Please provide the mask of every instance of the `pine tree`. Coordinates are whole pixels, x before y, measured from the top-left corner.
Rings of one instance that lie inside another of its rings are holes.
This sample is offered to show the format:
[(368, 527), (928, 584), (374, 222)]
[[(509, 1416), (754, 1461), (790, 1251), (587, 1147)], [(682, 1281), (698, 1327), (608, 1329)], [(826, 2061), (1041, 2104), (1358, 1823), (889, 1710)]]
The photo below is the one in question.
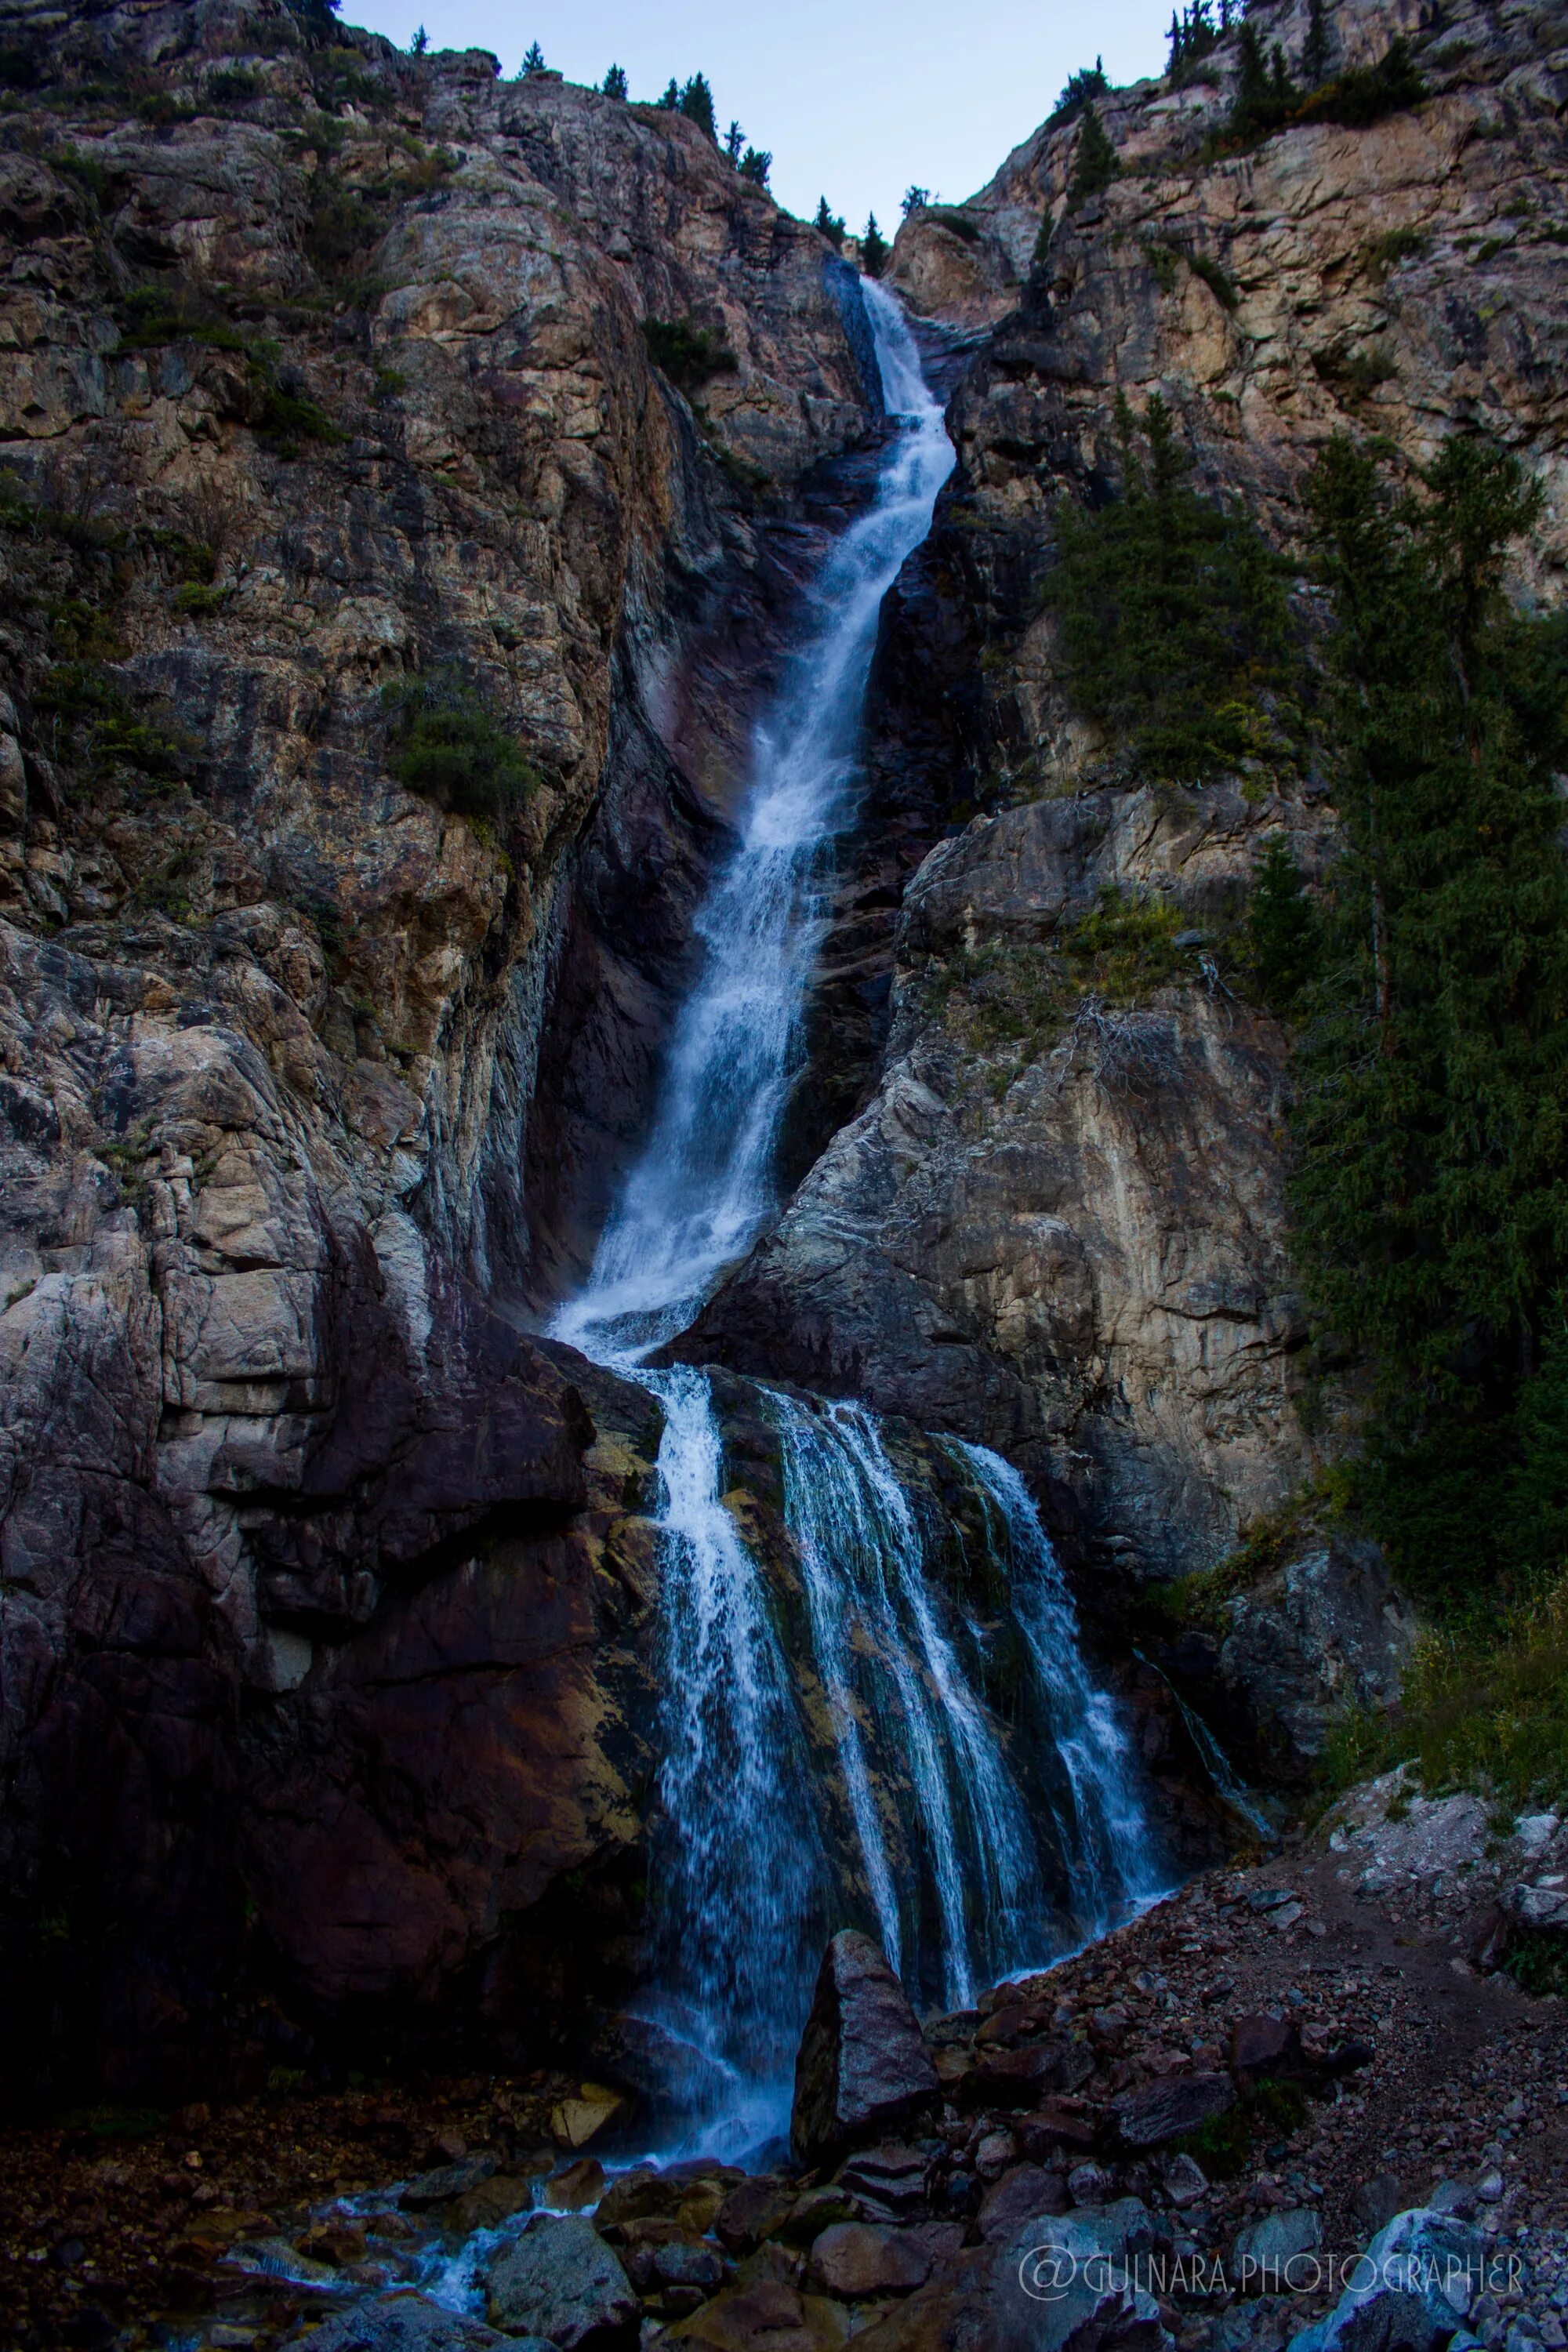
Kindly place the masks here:
[(763, 188), (767, 189), (773, 158), (771, 151), (760, 150), (748, 145), (738, 167), (741, 177)]
[(1107, 188), (1118, 175), (1120, 168), (1114, 148), (1102, 125), (1093, 104), (1085, 107), (1079, 133), (1074, 145), (1071, 173), (1067, 192), (1067, 204), (1068, 211)]
[(1189, 467), (1171, 412), (1157, 394), (1151, 396), (1141, 426), (1124, 398), (1118, 401), (1117, 422), (1122, 454), (1123, 494), (1091, 515), (1064, 499), (1056, 510), (1059, 555), (1044, 596), (1059, 615), (1061, 656), (1073, 698), (1150, 776), (1192, 781), (1225, 769), (1272, 744), (1276, 730), (1258, 695), (1289, 681), (1292, 648), (1279, 565), (1249, 523), (1197, 496), (1186, 478)]
[(704, 75), (698, 73), (689, 78), (680, 92), (679, 110), (687, 118), (696, 122), (716, 144), (718, 137), (713, 102), (710, 88)]
[(427, 55), (429, 46), (427, 31), (422, 23), (417, 28), (410, 42), (410, 54), (416, 57)]
[(1295, 1004), (1314, 968), (1317, 936), (1316, 916), (1293, 853), (1284, 835), (1270, 837), (1256, 867), (1247, 920), (1247, 940), (1253, 973), (1263, 999), (1275, 1012), (1287, 1012)]
[(814, 226), (837, 248), (841, 248), (847, 233), (845, 218), (833, 215), (825, 194), (819, 198), (819, 203), (814, 222)]
[(1324, 79), (1328, 69), (1329, 42), (1324, 0), (1309, 0), (1308, 29), (1302, 51), (1301, 65), (1304, 80), (1309, 90), (1315, 89)]
[(660, 110), (679, 111), (680, 108), (680, 90), (678, 81), (672, 77), (658, 103)]
[(868, 216), (860, 242), (862, 268), (866, 275), (875, 278), (880, 278), (886, 266), (890, 251), (879, 230), (873, 212)]
[(1568, 625), (1513, 614), (1500, 587), (1510, 546), (1533, 526), (1541, 498), (1513, 457), (1478, 437), (1454, 436), (1422, 478), (1422, 494), (1395, 498), (1369, 454), (1341, 436), (1329, 444), (1310, 479), (1309, 499), (1323, 574), (1335, 597), (1328, 717), (1344, 851), (1333, 877), (1321, 1006), (1302, 1054), (1295, 1201), (1299, 1244), (1321, 1314), (1377, 1367), (1384, 1402), (1368, 1486), (1373, 1523), (1405, 1571), (1430, 1584), (1500, 1572), (1499, 1485), (1535, 1444), (1526, 1425), (1542, 1350), (1568, 1262), (1568, 879), (1553, 775), (1568, 765)]
[(726, 132), (723, 144), (726, 155), (732, 168), (739, 169), (745, 142), (745, 134), (737, 119), (732, 119)]
[(610, 99), (623, 103), (626, 101), (628, 94), (627, 78), (623, 68), (617, 64), (612, 64), (605, 75), (602, 87), (603, 94)]
[(540, 45), (536, 39), (531, 45), (522, 60), (520, 71), (520, 79), (535, 77), (547, 71), (544, 57)]
[(911, 184), (905, 191), (901, 203), (901, 212), (903, 218), (907, 220), (917, 211), (928, 208), (931, 201), (930, 189)]
[(1053, 126), (1073, 120), (1090, 100), (1108, 92), (1110, 85), (1104, 71), (1102, 56), (1097, 56), (1094, 67), (1073, 71), (1065, 84), (1048, 121)]

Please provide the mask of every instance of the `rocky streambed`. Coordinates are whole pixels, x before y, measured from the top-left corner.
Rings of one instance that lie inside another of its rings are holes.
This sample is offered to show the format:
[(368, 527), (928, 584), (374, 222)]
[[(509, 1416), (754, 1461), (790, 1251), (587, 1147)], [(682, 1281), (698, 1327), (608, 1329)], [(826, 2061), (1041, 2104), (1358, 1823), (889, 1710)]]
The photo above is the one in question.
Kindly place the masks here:
[[(103, 2137), (139, 2120), (101, 2111), (61, 2130), (12, 2136), (0, 2152), (5, 2340), (33, 2351), (62, 2344), (368, 2352), (524, 2341), (582, 2352), (668, 2341), (730, 2352), (814, 2352), (857, 2338), (870, 2351), (1094, 2344), (1212, 2352), (1272, 2352), (1333, 2311), (1354, 2259), (1393, 2230), (1377, 2260), (1388, 2267), (1413, 2230), (1436, 2266), (1458, 2260), (1471, 2280), (1464, 2304), (1375, 2339), (1440, 2344), (1468, 2331), (1492, 2352), (1561, 2352), (1568, 2298), (1568, 2011), (1518, 1985), (1568, 1842), (1554, 1816), (1533, 1816), (1500, 1839), (1474, 1799), (1424, 1800), (1393, 1774), (1346, 1799), (1312, 1839), (1267, 1862), (1207, 1873), (1086, 1953), (986, 1993), (973, 2011), (916, 2021), (865, 1937), (837, 1938), (837, 1993), (813, 2011), (793, 2135), (742, 2168), (710, 2158), (638, 2161), (652, 2126), (608, 2093), (564, 2075), (437, 2081), (395, 2096), (367, 2087), (324, 2098), (280, 2082), (268, 2099), (141, 2119), (140, 2137)], [(1084, 2272), (1071, 2295), (1035, 2297), (1018, 2284), (1033, 2251), (1064, 2247)]]

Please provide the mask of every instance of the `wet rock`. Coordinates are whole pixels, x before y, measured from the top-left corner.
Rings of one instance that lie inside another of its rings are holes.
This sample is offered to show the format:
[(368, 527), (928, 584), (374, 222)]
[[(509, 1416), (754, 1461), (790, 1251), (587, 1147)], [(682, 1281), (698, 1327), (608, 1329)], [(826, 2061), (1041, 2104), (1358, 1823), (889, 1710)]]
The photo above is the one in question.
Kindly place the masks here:
[(824, 2230), (855, 2218), (854, 2202), (842, 2186), (831, 2185), (806, 2191), (794, 2199), (787, 2213), (777, 2228), (777, 2234), (789, 2246), (807, 2249)]
[(579, 2210), (597, 2205), (606, 2187), (606, 2176), (603, 2165), (595, 2158), (584, 2158), (568, 2166), (550, 2178), (542, 2186), (542, 2202), (547, 2206), (567, 2210)]
[(1444, 2352), (1446, 2347), (1471, 2343), (1463, 2321), (1484, 2270), (1486, 2242), (1479, 2231), (1458, 2217), (1424, 2208), (1401, 2213), (1371, 2242), (1363, 2264), (1364, 2279), (1349, 2288), (1330, 2314), (1293, 2339), (1290, 2352)]
[(584, 2082), (574, 2096), (560, 2101), (551, 2111), (551, 2132), (559, 2144), (572, 2148), (584, 2147), (630, 2111), (624, 2096), (609, 2086)]
[(801, 2163), (817, 2164), (877, 2137), (889, 2126), (904, 2122), (930, 2104), (939, 2087), (935, 2068), (909, 2001), (878, 1946), (863, 1933), (844, 1930), (831, 1940), (823, 1962), (796, 2061), (795, 2098), (791, 2125), (792, 2147)]
[(1205, 2122), (1229, 2111), (1237, 2103), (1237, 2091), (1228, 2075), (1216, 2074), (1183, 2074), (1152, 2083), (1110, 2102), (1119, 2143), (1131, 2154), (1144, 2154), (1195, 2131)]
[(831, 2299), (804, 2293), (781, 2280), (766, 2280), (722, 2293), (692, 2316), (669, 2328), (662, 2340), (710, 2347), (710, 2352), (838, 2352), (849, 2331), (845, 2308)]
[(1014, 2166), (985, 2191), (976, 2219), (983, 2238), (989, 2240), (1006, 2235), (1032, 2217), (1046, 2217), (1067, 2212), (1070, 2200), (1063, 2173), (1030, 2162)]
[(498, 2173), (441, 2210), (439, 2217), (447, 2237), (465, 2238), (482, 2229), (492, 2229), (534, 2202), (533, 2182), (515, 2175)]
[(850, 2222), (834, 2225), (816, 2239), (807, 2266), (806, 2284), (813, 2291), (852, 2303), (887, 2294), (907, 2294), (923, 2284), (931, 2268), (930, 2252), (898, 2231), (874, 2225)]
[(306, 2336), (289, 2338), (289, 2343), (309, 2344), (313, 2352), (482, 2352), (482, 2347), (508, 2347), (508, 2352), (523, 2352), (515, 2336), (504, 2336), (477, 2321), (447, 2311), (417, 2292), (398, 2292), (376, 2296), (331, 2316)]
[(540, 2215), (530, 2223), (513, 2247), (502, 2254), (489, 2275), (486, 2309), (491, 2323), (507, 2332), (541, 2334), (565, 2352), (635, 2352), (640, 2324), (639, 2305), (618, 2258), (582, 2217)]
[(747, 2253), (770, 2236), (785, 2219), (795, 2201), (795, 2192), (775, 2178), (762, 2177), (743, 2182), (727, 2195), (715, 2220), (715, 2234), (728, 2250), (736, 2254)]
[(490, 2179), (498, 2169), (495, 2158), (487, 2154), (468, 2157), (420, 2176), (407, 2183), (401, 2193), (399, 2202), (406, 2211), (422, 2211), (468, 2194)]

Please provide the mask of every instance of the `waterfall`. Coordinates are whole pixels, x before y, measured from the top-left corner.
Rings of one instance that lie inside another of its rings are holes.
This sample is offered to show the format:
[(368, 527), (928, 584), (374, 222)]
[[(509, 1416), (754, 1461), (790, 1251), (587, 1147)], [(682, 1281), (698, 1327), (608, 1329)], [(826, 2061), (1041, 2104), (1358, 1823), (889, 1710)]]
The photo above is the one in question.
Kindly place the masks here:
[(858, 735), (881, 604), (907, 557), (927, 535), (937, 493), (955, 462), (938, 404), (925, 385), (913, 340), (894, 296), (869, 280), (864, 283), (888, 410), (899, 425), (872, 505), (837, 541), (815, 585), (813, 619), (773, 704), (756, 728), (740, 843), (697, 918), (704, 965), (677, 1022), (649, 1138), (607, 1222), (584, 1289), (557, 1314), (552, 1334), (606, 1361), (644, 1354), (685, 1329), (727, 1265), (743, 1256), (773, 1208), (773, 1150), (797, 1059), (801, 1012), (825, 922), (828, 856), (834, 837), (854, 815)]
[[(801, 1011), (822, 933), (832, 841), (855, 814), (858, 732), (882, 599), (925, 532), (954, 457), (897, 299), (864, 283), (888, 410), (898, 422), (872, 506), (840, 538), (817, 579), (801, 648), (755, 731), (739, 844), (699, 915), (703, 966), (677, 1021), (648, 1139), (607, 1221), (584, 1288), (558, 1311), (551, 1332), (647, 1388), (663, 1405), (658, 1516), (664, 1534), (659, 1803), (650, 1843), (657, 1969), (647, 2010), (690, 2054), (691, 2105), (711, 2142), (721, 2111), (742, 2146), (786, 2110), (789, 2071), (825, 1935), (851, 1921), (874, 1929), (917, 1998), (963, 2006), (983, 1984), (1079, 1943), (1153, 1892), (1154, 1866), (1134, 1766), (1113, 1707), (1083, 1667), (1070, 1600), (1022, 1480), (997, 1456), (957, 1442), (894, 1435), (864, 1405), (748, 1389), (777, 1446), (783, 1517), (777, 1557), (746, 1536), (725, 1498), (723, 1440), (709, 1375), (689, 1367), (652, 1370), (644, 1360), (680, 1331), (773, 1214), (776, 1133), (798, 1065)], [(971, 1531), (961, 1540), (945, 1487)]]

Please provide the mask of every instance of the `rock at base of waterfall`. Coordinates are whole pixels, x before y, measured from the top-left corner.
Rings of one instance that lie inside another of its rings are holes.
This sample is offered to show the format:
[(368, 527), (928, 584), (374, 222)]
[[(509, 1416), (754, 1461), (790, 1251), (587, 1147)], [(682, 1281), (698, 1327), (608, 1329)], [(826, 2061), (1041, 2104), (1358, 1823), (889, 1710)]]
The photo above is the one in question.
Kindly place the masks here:
[(640, 2327), (639, 2304), (617, 2256), (584, 2217), (542, 2214), (530, 2223), (515, 2246), (496, 2263), (488, 2282), (488, 2316), (493, 2325), (510, 2334), (531, 2333), (544, 2336), (562, 2352), (635, 2352)]
[(1381, 2352), (1394, 2345), (1415, 2352), (1459, 2352), (1478, 2342), (1463, 2323), (1475, 2283), (1485, 2276), (1486, 2242), (1479, 2231), (1455, 2215), (1423, 2207), (1401, 2213), (1372, 2241), (1363, 2262), (1355, 2266), (1358, 2283), (1348, 2289), (1331, 2313), (1292, 2339), (1289, 2352)]
[(848, 1929), (834, 1936), (824, 1957), (811, 2010), (797, 2054), (790, 2141), (798, 2161), (818, 2165), (909, 2120), (931, 2101), (939, 2088), (934, 2064), (909, 2000), (878, 1945), (865, 1934)]
[(481, 2323), (444, 2309), (422, 2294), (400, 2292), (374, 2297), (332, 2315), (305, 2336), (289, 2339), (301, 2346), (308, 2343), (313, 2352), (482, 2352), (482, 2347), (506, 2347), (506, 2352), (525, 2352), (515, 2337), (504, 2337)]
[(837, 2174), (837, 2186), (850, 2196), (867, 2218), (886, 2221), (913, 2220), (928, 2210), (934, 2160), (942, 2151), (940, 2143), (929, 2141), (909, 2145), (885, 2143), (858, 2151), (847, 2159)]
[(1237, 2104), (1237, 2092), (1228, 2074), (1196, 2074), (1164, 2077), (1110, 2103), (1119, 2140), (1129, 2153), (1142, 2154), (1184, 2137), (1211, 2119), (1229, 2111)]
[[(1136, 2285), (1137, 2258), (1152, 2251), (1155, 2241), (1151, 2217), (1138, 2200), (1125, 2199), (1098, 2210), (1048, 2220), (1042, 2228), (1032, 2218), (1003, 2240), (964, 2252), (937, 2279), (854, 2339), (855, 2352), (948, 2352), (955, 2345), (989, 2352), (1174, 2352), (1154, 2300)], [(1070, 2257), (1071, 2281), (1058, 2292), (1062, 2255)]]
[(827, 2298), (805, 2293), (780, 2279), (761, 2280), (726, 2292), (665, 2332), (659, 2343), (683, 2343), (703, 2347), (703, 2352), (777, 2352), (785, 2346), (790, 2352), (838, 2352), (849, 2331), (844, 2306)]
[(747, 2254), (773, 2234), (790, 2212), (795, 2194), (779, 2177), (765, 2176), (747, 2180), (730, 2192), (720, 2210), (715, 2225), (715, 2233), (727, 2251), (737, 2255)]
[(806, 2273), (806, 2284), (814, 2291), (851, 2303), (889, 2294), (905, 2294), (922, 2285), (931, 2267), (931, 2251), (915, 2238), (899, 2230), (847, 2221), (826, 2229), (814, 2243)]
[(481, 2155), (462, 2158), (416, 2178), (403, 2189), (398, 2202), (408, 2211), (422, 2211), (468, 2194), (489, 2179), (498, 2169), (494, 2157)]

